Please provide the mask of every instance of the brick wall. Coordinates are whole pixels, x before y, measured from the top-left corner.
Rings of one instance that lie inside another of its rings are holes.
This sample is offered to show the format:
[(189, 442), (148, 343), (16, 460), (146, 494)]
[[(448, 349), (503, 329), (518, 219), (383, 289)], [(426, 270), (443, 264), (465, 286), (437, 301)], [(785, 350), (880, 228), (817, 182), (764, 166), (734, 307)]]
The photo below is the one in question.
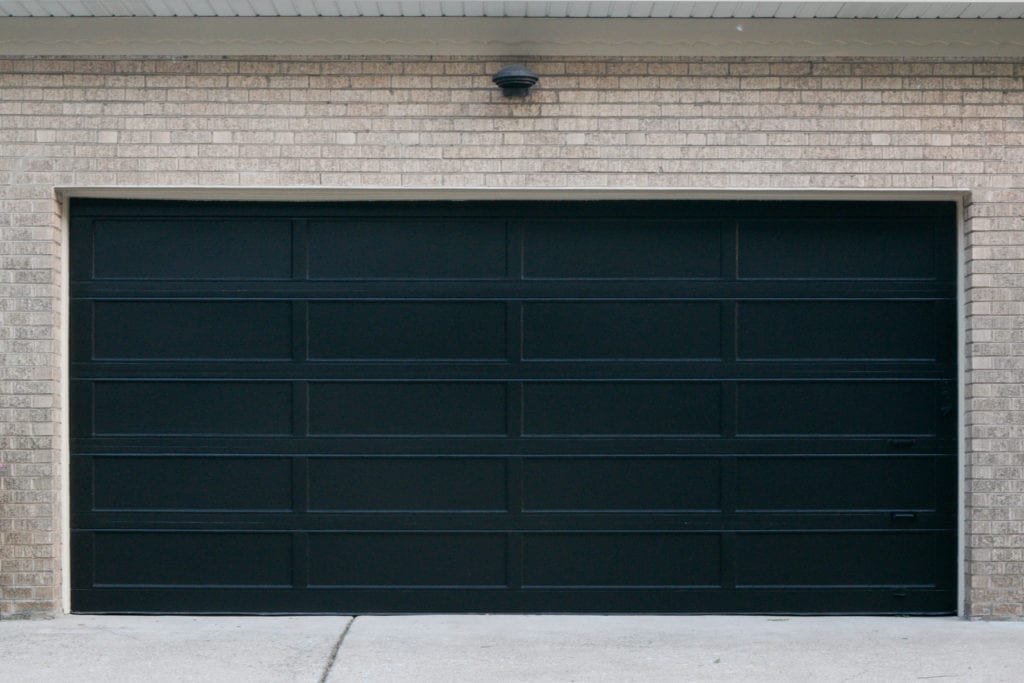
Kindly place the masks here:
[(112, 185), (336, 186), (698, 188), (878, 188), (899, 189), (964, 188), (972, 191), (966, 226), (968, 614), (975, 617), (1023, 618), (1024, 610), (1024, 61), (825, 59), (554, 59), (527, 61), (542, 80), (527, 100), (504, 99), (490, 82), (490, 74), (511, 60), (440, 58), (234, 59), (0, 59), (0, 448), (0, 618), (51, 613), (60, 606), (60, 366), (61, 230), (53, 187)]

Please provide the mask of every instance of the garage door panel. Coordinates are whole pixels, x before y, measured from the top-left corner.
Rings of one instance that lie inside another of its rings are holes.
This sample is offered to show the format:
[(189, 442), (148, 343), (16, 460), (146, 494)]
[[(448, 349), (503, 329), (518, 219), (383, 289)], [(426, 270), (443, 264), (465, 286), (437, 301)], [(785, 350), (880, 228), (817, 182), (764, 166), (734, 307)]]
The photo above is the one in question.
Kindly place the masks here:
[(181, 301), (101, 301), (92, 303), (91, 339), (81, 339), (75, 361), (100, 360), (286, 360), (292, 358), (292, 304), (285, 302), (250, 301), (215, 302), (189, 300)]
[(880, 532), (828, 532), (742, 533), (736, 535), (737, 585), (744, 587), (774, 586), (805, 587), (849, 586), (938, 586), (940, 578), (952, 573), (951, 563), (945, 552), (945, 541), (941, 535), (931, 531), (909, 532)]
[(293, 506), (291, 473), (292, 465), (289, 458), (230, 456), (121, 456), (92, 456), (93, 510), (165, 510), (188, 511), (223, 510), (291, 510)]
[[(825, 219), (774, 218), (770, 220), (740, 220), (738, 230), (739, 278), (901, 279), (931, 280), (947, 273), (940, 271), (935, 242), (934, 223), (869, 216), (861, 218), (834, 217)], [(863, 258), (867, 252), (872, 258)]]
[(470, 279), (503, 278), (507, 275), (506, 228), (504, 219), (458, 218), (424, 219), (404, 216), (399, 220), (374, 220), (354, 218), (310, 221), (308, 228), (308, 251), (309, 277), (314, 280), (391, 279)]
[(309, 429), (310, 435), (484, 435), (502, 435), (506, 433), (506, 386), (501, 383), (447, 382), (332, 382), (309, 384), (310, 417)]
[(154, 532), (97, 532), (93, 534), (93, 586), (286, 586), (292, 585), (292, 538), (290, 534), (275, 533), (203, 532), (174, 531)]
[(311, 359), (326, 360), (350, 359), (399, 360), (494, 360), (507, 358), (506, 305), (502, 302), (453, 302), (419, 301), (415, 302), (310, 302), (308, 315), (309, 355)]
[(524, 435), (706, 435), (719, 433), (720, 427), (720, 387), (717, 383), (675, 382), (545, 382), (523, 384)]
[(309, 536), (309, 586), (321, 587), (352, 586), (387, 588), (410, 587), (506, 587), (508, 582), (507, 571), (507, 543), (504, 535), (495, 533), (425, 533), (314, 533)]
[(309, 481), (309, 509), (313, 511), (456, 511), (461, 512), (504, 511), (508, 509), (506, 460), (502, 458), (469, 458), (447, 455), (431, 457), (375, 457), (311, 458), (308, 465)]
[(523, 534), (523, 588), (563, 587), (586, 588), (611, 587), (703, 587), (720, 585), (720, 537), (716, 534), (658, 533), (549, 533), (545, 534)]
[[(94, 279), (199, 280), (249, 279), (256, 280), (284, 280), (292, 277), (291, 243), (292, 239), (291, 222), (286, 220), (234, 219), (228, 218), (188, 220), (140, 217), (132, 220), (98, 220), (93, 224), (91, 270), (87, 271)], [(81, 240), (78, 249), (88, 249), (89, 243)]]
[(92, 434), (97, 436), (110, 435), (283, 435), (292, 433), (292, 388), (290, 383), (280, 382), (157, 381), (100, 381), (92, 383)]
[(934, 436), (937, 430), (938, 388), (935, 382), (861, 381), (816, 381), (737, 383), (737, 432), (742, 435), (877, 435), (894, 436), (909, 435)]
[(141, 202), (74, 199), (70, 205), (72, 608), (81, 611), (233, 612), (614, 611), (951, 613), (955, 608), (956, 462), (955, 206), (948, 202), (353, 202), (323, 203)]
[[(939, 360), (936, 333), (940, 312), (935, 302), (902, 301), (898, 302), (856, 301), (783, 301), (761, 302), (744, 301), (738, 304), (738, 357), (744, 359), (833, 359), (856, 360), (872, 359), (915, 360)], [(955, 321), (949, 318), (948, 322), (951, 333), (955, 328)]]
[(526, 359), (630, 360), (649, 359), (708, 359), (721, 357), (721, 320), (720, 305), (716, 302), (548, 302), (526, 303), (523, 307), (523, 352)]
[(523, 240), (523, 270), (525, 278), (532, 279), (684, 278), (720, 278), (722, 267), (721, 234), (726, 225), (713, 220), (691, 221), (626, 218), (611, 220), (594, 218), (589, 220), (566, 220), (555, 223), (539, 221), (525, 224)]
[(799, 457), (771, 456), (737, 458), (737, 481), (736, 510), (783, 510), (820, 511), (835, 510), (934, 511), (948, 508), (948, 504), (936, 499), (937, 481), (941, 475), (940, 468), (954, 468), (955, 461), (947, 456), (847, 456), (832, 455)]
[(525, 458), (523, 464), (523, 509), (529, 511), (676, 511), (719, 509), (721, 502), (719, 461), (713, 458), (648, 458), (636, 456), (605, 457), (581, 457)]

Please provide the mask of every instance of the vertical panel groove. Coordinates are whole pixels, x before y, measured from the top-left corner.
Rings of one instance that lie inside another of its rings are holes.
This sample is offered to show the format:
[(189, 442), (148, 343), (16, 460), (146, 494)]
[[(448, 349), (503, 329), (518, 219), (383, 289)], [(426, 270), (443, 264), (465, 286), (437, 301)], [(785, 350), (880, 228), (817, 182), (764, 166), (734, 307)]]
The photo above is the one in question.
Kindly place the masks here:
[(302, 456), (294, 456), (290, 459), (291, 463), (292, 486), (291, 489), (291, 508), (293, 512), (302, 514), (308, 512), (309, 508), (309, 458)]
[(506, 278), (517, 281), (522, 280), (524, 276), (524, 224), (520, 222), (508, 221), (504, 222), (506, 233)]
[(292, 534), (292, 585), (294, 589), (304, 589), (308, 587), (309, 583), (309, 534), (304, 532), (297, 532)]
[(721, 545), (720, 568), (720, 585), (723, 590), (734, 590), (736, 586), (736, 533), (733, 531), (726, 531), (720, 534)]
[(305, 437), (309, 435), (310, 431), (310, 406), (309, 389), (310, 383), (306, 381), (296, 381), (292, 383), (292, 432), (295, 437)]
[(302, 219), (292, 220), (291, 226), (292, 232), (292, 279), (303, 281), (308, 280), (309, 276), (308, 258), (309, 254), (308, 237), (308, 220)]
[(303, 362), (307, 360), (309, 355), (309, 301), (293, 301), (292, 306), (292, 327), (291, 331), (292, 353), (292, 359), (296, 362)]

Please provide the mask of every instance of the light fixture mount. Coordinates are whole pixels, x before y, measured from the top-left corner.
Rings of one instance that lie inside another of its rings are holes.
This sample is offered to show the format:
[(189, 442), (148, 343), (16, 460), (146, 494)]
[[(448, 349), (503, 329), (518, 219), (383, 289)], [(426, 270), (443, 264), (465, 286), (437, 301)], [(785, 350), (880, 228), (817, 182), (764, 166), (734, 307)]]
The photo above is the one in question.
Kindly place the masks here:
[(515, 64), (504, 67), (494, 74), (492, 80), (502, 91), (505, 96), (520, 97), (527, 95), (530, 88), (537, 83), (539, 79), (538, 75), (522, 65)]

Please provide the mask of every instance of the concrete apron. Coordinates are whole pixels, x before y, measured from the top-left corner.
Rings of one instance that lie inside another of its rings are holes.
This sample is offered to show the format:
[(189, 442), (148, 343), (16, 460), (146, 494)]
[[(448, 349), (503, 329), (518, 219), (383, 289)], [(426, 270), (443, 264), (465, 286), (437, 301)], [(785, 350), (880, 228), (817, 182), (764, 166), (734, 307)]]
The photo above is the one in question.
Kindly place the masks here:
[(949, 618), (662, 616), (564, 616), (426, 615), (383, 617), (175, 617), (71, 616), (48, 621), (0, 621), (0, 680), (21, 682), (222, 681), (385, 682), (560, 681), (1008, 681), (1024, 681), (1024, 622), (967, 622)]

